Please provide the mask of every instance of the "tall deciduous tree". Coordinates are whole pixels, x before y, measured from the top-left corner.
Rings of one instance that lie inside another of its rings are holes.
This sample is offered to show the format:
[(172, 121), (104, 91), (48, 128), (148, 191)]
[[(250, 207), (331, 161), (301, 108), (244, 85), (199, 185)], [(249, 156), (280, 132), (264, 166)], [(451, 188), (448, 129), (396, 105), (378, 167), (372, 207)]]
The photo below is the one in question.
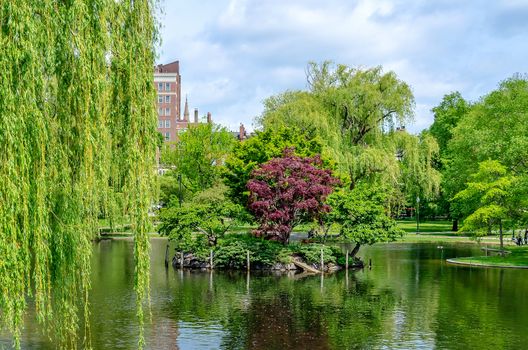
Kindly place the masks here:
[(515, 198), (512, 195), (516, 179), (507, 173), (507, 169), (497, 161), (490, 161), (479, 162), (479, 170), (470, 176), (470, 182), (467, 183), (466, 188), (455, 195), (454, 200), (460, 212), (465, 218), (462, 230), (472, 232), (478, 236), (482, 235), (489, 232), (494, 227), (498, 228), (500, 237), (500, 249), (503, 250), (503, 227), (504, 221), (510, 217), (514, 208), (513, 204)]
[(444, 96), (440, 104), (432, 109), (434, 116), (434, 121), (429, 130), (430, 134), (437, 140), (440, 151), (440, 157), (446, 157), (448, 149), (447, 146), (453, 135), (453, 131), (460, 121), (470, 110), (471, 106), (462, 96), (459, 92), (454, 92)]
[[(291, 91), (269, 98), (265, 103), (265, 109), (262, 116), (257, 120), (266, 132), (285, 125), (305, 128), (310, 127), (323, 144), (322, 154), (331, 156), (336, 162), (337, 168), (340, 172), (348, 175), (351, 190), (360, 183), (368, 183), (374, 185), (389, 183), (398, 190), (393, 193), (393, 201), (401, 200), (401, 189), (411, 188), (427, 197), (432, 197), (438, 189), (439, 174), (431, 165), (438, 148), (434, 140), (427, 136), (420, 138), (409, 134), (401, 127), (412, 120), (413, 116), (414, 99), (410, 87), (392, 72), (384, 73), (380, 67), (360, 69), (325, 62), (319, 65), (311, 63), (308, 68), (308, 80), (310, 89), (306, 91)], [(410, 169), (413, 173), (408, 172), (404, 174), (406, 169)]]
[(185, 186), (193, 193), (205, 190), (211, 187), (219, 181), (221, 167), (230, 153), (235, 143), (235, 139), (226, 128), (210, 123), (202, 123), (197, 125), (190, 125), (188, 129), (178, 135), (178, 141), (165, 147), (162, 153), (162, 161), (167, 165), (175, 167), (175, 171), (168, 175), (173, 176), (182, 175)]
[(443, 189), (452, 196), (464, 189), (471, 175), (479, 171), (479, 163), (490, 159), (499, 161), (507, 169), (510, 174), (519, 178), (519, 183), (525, 183), (528, 176), (528, 140), (526, 136), (528, 132), (528, 79), (521, 75), (516, 75), (500, 83), (499, 87), (474, 104), (471, 109), (459, 122), (453, 130), (453, 136), (448, 145), (444, 174)]
[[(438, 143), (439, 149), (438, 157), (434, 161), (434, 167), (445, 175), (446, 167), (451, 157), (449, 153), (448, 144), (452, 138), (454, 130), (461, 120), (468, 114), (471, 109), (471, 104), (464, 99), (459, 92), (454, 92), (444, 96), (440, 104), (432, 109), (434, 116), (434, 121), (428, 131), (435, 139)], [(453, 193), (449, 185), (450, 181), (449, 176), (443, 176), (441, 190), (438, 197), (434, 201), (440, 213), (450, 216), (450, 200), (456, 192)], [(458, 231), (458, 221), (456, 217), (453, 217), (453, 231)]]
[(340, 228), (340, 235), (347, 240), (355, 242), (355, 246), (350, 255), (355, 256), (362, 245), (370, 245), (379, 242), (387, 242), (394, 241), (404, 233), (397, 227), (396, 222), (389, 216), (386, 208), (387, 192), (382, 188), (373, 188), (363, 184), (356, 187), (351, 191), (343, 190), (333, 193), (328, 199), (328, 204), (331, 208), (327, 220), (339, 224)]
[(250, 192), (250, 202), (249, 207), (259, 223), (259, 228), (253, 232), (258, 236), (262, 236), (271, 240), (276, 240), (284, 243), (288, 242), (292, 229), (301, 222), (310, 220), (329, 210), (328, 206), (324, 204), (324, 200), (332, 192), (333, 188), (339, 181), (333, 177), (330, 170), (321, 168), (322, 162), (319, 156), (302, 158), (293, 155), (293, 150), (287, 149), (282, 158), (275, 158), (263, 164), (252, 173), (252, 178), (247, 185)]
[[(305, 157), (313, 156), (322, 152), (323, 149), (321, 141), (310, 127), (300, 128), (294, 126), (290, 127), (281, 125), (275, 128), (271, 128), (261, 132), (257, 130), (256, 135), (235, 145), (232, 154), (229, 155), (225, 163), (225, 168), (222, 175), (225, 183), (230, 189), (230, 193), (232, 200), (244, 206), (248, 205), (249, 192), (247, 188), (247, 184), (251, 177), (251, 173), (260, 165), (268, 161), (273, 158), (277, 158), (281, 156), (285, 148), (292, 148), (296, 156)], [(331, 160), (326, 160), (325, 164), (330, 166), (332, 162)], [(324, 156), (323, 159), (330, 159)]]
[(169, 208), (162, 209), (160, 217), (161, 223), (159, 230), (161, 234), (167, 236), (172, 240), (177, 240), (185, 243), (192, 241), (192, 234), (197, 233), (204, 234), (207, 238), (209, 245), (214, 246), (219, 238), (223, 237), (224, 235), (241, 216), (243, 209), (240, 205), (234, 204), (227, 196), (227, 189), (225, 185), (218, 185), (197, 193), (190, 202), (185, 203), (181, 206), (177, 203), (171, 202)]
[[(134, 244), (136, 271), (134, 288), (137, 296), (137, 312), (139, 323), (143, 322), (142, 304), (149, 294), (149, 243), (147, 235), (151, 227), (148, 211), (151, 204), (156, 136), (155, 90), (153, 84), (154, 46), (157, 34), (154, 18), (154, 1), (146, 0), (129, 1), (95, 0), (58, 2), (50, 0), (22, 1), (5, 0), (0, 3), (0, 254), (0, 322), (14, 337), (14, 346), (18, 349), (27, 296), (34, 297), (37, 317), (55, 340), (56, 348), (76, 348), (78, 341), (79, 315), (84, 315), (84, 322), (88, 327), (90, 276), (91, 239), (97, 234), (97, 218), (119, 212), (130, 216), (135, 234)], [(143, 338), (141, 330), (139, 337), (141, 347)]]

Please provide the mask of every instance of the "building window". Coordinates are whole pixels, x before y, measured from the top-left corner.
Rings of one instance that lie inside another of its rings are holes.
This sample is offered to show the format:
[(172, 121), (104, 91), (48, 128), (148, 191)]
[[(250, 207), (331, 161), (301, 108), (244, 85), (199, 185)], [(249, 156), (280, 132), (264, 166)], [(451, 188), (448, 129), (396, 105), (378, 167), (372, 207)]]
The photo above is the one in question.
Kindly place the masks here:
[(165, 137), (165, 141), (169, 141), (170, 139), (170, 132), (166, 132), (164, 135)]
[(170, 120), (165, 120), (165, 128), (170, 128)]
[(163, 87), (163, 83), (159, 82), (158, 85), (158, 91), (162, 91)]
[(171, 114), (170, 108), (165, 108), (165, 114), (166, 116), (170, 116)]
[(164, 109), (163, 108), (159, 108), (158, 111), (159, 116), (163, 116), (164, 114), (163, 115)]
[(163, 128), (164, 126), (164, 124), (162, 120), (159, 120), (158, 123), (158, 128)]
[(163, 96), (162, 95), (158, 95), (158, 103), (163, 103)]
[(169, 83), (165, 83), (165, 91), (170, 91), (171, 84)]
[(165, 103), (170, 103), (171, 99), (171, 96), (170, 95), (166, 95), (165, 98)]

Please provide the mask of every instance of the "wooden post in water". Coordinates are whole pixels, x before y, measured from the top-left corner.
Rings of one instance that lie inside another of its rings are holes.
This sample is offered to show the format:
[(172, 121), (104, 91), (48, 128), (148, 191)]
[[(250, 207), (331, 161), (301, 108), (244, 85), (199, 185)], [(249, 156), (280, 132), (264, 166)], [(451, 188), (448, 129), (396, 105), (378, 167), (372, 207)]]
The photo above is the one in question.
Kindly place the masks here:
[(182, 250), (180, 253), (180, 268), (183, 269), (184, 265), (184, 255)]
[(210, 269), (213, 269), (213, 250), (210, 250)]
[(349, 267), (349, 252), (347, 249), (346, 254), (346, 260), (345, 267), (347, 271)]
[(169, 244), (167, 244), (166, 247), (165, 254), (165, 258), (164, 262), (165, 264), (165, 268), (168, 268), (169, 263), (168, 258)]
[(248, 268), (246, 276), (246, 292), (249, 293), (250, 283), (250, 272)]
[(320, 270), (321, 268), (321, 273), (324, 273), (324, 257), (323, 248), (321, 248), (321, 265)]
[(247, 251), (247, 269), (249, 272), (250, 268), (250, 253), (248, 249)]

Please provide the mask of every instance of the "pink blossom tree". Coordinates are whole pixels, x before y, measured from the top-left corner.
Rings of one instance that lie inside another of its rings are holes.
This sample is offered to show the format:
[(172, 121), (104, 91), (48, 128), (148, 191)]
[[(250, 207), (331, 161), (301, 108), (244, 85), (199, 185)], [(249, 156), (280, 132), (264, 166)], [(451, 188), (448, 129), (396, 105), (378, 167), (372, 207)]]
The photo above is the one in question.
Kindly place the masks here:
[(324, 203), (327, 196), (333, 191), (333, 187), (339, 183), (338, 179), (333, 176), (331, 170), (323, 168), (320, 156), (302, 158), (294, 155), (292, 148), (286, 148), (282, 158), (274, 158), (263, 164), (252, 173), (252, 177), (247, 184), (250, 194), (249, 208), (259, 223), (259, 227), (253, 233), (258, 236), (284, 243), (288, 242), (290, 234), (295, 226), (302, 222), (314, 219), (329, 211), (330, 207)]

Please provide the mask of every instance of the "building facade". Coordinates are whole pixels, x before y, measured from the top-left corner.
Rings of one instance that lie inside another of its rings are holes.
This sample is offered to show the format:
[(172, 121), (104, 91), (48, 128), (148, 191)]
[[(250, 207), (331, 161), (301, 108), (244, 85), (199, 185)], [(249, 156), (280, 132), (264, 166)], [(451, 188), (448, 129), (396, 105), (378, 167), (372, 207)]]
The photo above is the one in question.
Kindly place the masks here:
[[(186, 98), (183, 118), (181, 114), (181, 78), (179, 68), (179, 61), (175, 61), (170, 63), (157, 65), (154, 71), (154, 81), (157, 92), (158, 130), (163, 136), (166, 142), (177, 141), (178, 133), (187, 129), (190, 124), (199, 123), (198, 110), (194, 109), (194, 117), (191, 122), (189, 114), (188, 102)], [(207, 121), (211, 123), (211, 114), (207, 113)]]

